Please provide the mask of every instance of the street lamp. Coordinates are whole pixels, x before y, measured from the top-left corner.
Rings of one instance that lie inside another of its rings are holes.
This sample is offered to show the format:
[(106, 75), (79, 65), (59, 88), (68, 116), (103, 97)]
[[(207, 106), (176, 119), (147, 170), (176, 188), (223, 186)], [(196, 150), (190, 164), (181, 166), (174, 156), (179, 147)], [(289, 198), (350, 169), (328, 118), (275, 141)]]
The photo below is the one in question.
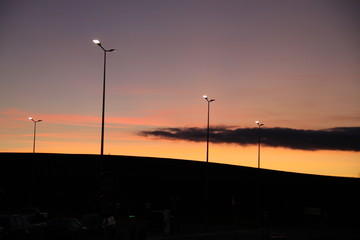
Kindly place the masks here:
[(35, 153), (35, 146), (36, 140), (35, 142), (36, 138), (36, 127), (37, 123), (43, 121), (41, 120), (35, 120), (31, 117), (28, 117), (28, 119), (34, 122), (34, 130), (33, 145), (33, 153)]
[(101, 155), (103, 155), (104, 145), (104, 127), (105, 109), (105, 92), (106, 68), (106, 61), (107, 53), (115, 51), (117, 49), (105, 49), (102, 45), (100, 41), (96, 39), (94, 39), (93, 42), (94, 43), (100, 47), (103, 50), (104, 54), (104, 61), (103, 80), (103, 92), (102, 111), (102, 118), (101, 137)]
[(207, 101), (208, 105), (207, 123), (207, 145), (206, 158), (206, 162), (208, 162), (209, 148), (209, 124), (210, 108), (210, 103), (216, 100), (214, 99), (209, 99), (208, 96), (204, 95), (203, 94), (203, 98)]
[(260, 131), (261, 127), (265, 124), (260, 123), (259, 121), (255, 121), (255, 122), (258, 126), (258, 168), (260, 168), (260, 152), (261, 138)]
[(210, 107), (210, 103), (216, 100), (214, 99), (209, 99), (207, 95), (203, 95), (203, 97), (207, 102), (208, 107), (207, 120), (207, 139), (206, 158), (206, 162), (205, 181), (205, 197), (204, 201), (205, 201), (204, 207), (205, 219), (205, 225), (207, 228), (208, 222), (208, 212), (209, 190), (209, 177), (208, 166), (209, 148), (209, 127)]
[(260, 166), (260, 154), (261, 138), (260, 131), (261, 127), (265, 124), (260, 123), (259, 121), (255, 121), (255, 122), (258, 126), (258, 162), (257, 181), (257, 223), (260, 228), (261, 225), (262, 231), (262, 239), (264, 239), (264, 236), (265, 232), (263, 222), (264, 216), (262, 200), (261, 191), (261, 183)]

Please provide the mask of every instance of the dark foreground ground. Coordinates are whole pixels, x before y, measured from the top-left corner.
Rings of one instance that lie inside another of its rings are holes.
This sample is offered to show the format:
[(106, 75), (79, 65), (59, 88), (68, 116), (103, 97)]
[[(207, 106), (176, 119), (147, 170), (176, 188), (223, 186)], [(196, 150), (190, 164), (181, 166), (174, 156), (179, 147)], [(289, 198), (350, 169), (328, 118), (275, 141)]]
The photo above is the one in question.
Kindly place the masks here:
[[(102, 218), (98, 226), (103, 231), (102, 219), (110, 216), (116, 218), (117, 230), (110, 239), (134, 240), (147, 239), (221, 240), (284, 239), (330, 239), (340, 239), (345, 240), (360, 239), (360, 184), (359, 179), (331, 177), (292, 173), (220, 164), (170, 159), (162, 159), (139, 157), (59, 154), (42, 154), (0, 153), (0, 216), (19, 215), (24, 208), (35, 208), (46, 217), (39, 226), (37, 235), (31, 235), (26, 238), (44, 240), (43, 228), (51, 219), (68, 218), (81, 219), (88, 215), (96, 214)], [(56, 237), (56, 233), (48, 234), (47, 239), (104, 239), (104, 234), (81, 233), (73, 237)], [(22, 239), (5, 237), (5, 227), (0, 226), (0, 239)]]
[(221, 231), (216, 231), (202, 232), (190, 234), (181, 234), (169, 236), (149, 236), (145, 239), (152, 240), (169, 240), (173, 239), (186, 240), (260, 240), (265, 239), (308, 240), (321, 240), (319, 239), (328, 240), (360, 240), (360, 230), (352, 228), (331, 228), (323, 226), (316, 228), (290, 228), (285, 232), (280, 229), (272, 229), (268, 232), (265, 232), (261, 229), (244, 229)]

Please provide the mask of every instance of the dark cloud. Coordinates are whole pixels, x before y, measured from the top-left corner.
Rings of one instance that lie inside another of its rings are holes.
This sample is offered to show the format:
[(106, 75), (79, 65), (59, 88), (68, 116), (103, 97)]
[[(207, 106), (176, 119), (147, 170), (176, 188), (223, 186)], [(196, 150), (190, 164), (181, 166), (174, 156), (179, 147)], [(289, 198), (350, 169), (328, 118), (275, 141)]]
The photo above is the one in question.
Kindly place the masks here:
[[(261, 128), (261, 141), (262, 145), (274, 147), (282, 147), (294, 149), (311, 150), (332, 150), (355, 151), (360, 151), (360, 127), (342, 127), (319, 130), (307, 130), (284, 128), (265, 128)], [(210, 128), (210, 142), (215, 143), (223, 143), (245, 145), (258, 144), (258, 128), (235, 128), (224, 126)], [(206, 141), (206, 128), (162, 128), (151, 131), (142, 131), (140, 134), (144, 136), (151, 137), (174, 140), (181, 140), (197, 142), (202, 142)]]

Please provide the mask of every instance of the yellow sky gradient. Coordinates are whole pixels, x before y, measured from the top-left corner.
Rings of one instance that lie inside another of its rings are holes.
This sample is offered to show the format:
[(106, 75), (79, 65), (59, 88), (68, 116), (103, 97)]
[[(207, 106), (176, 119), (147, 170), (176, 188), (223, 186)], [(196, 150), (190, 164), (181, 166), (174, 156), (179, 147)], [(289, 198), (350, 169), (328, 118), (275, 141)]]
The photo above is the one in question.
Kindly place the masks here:
[[(359, 152), (339, 151), (327, 151), (323, 150), (309, 151), (261, 146), (261, 167), (266, 169), (324, 175), (350, 177), (360, 177)], [(119, 122), (116, 118), (109, 118), (110, 126), (105, 135), (105, 149), (104, 154), (117, 155), (144, 156), (204, 161), (206, 160), (206, 142), (194, 142), (166, 140), (142, 136), (130, 131), (131, 125), (127, 127), (120, 127), (124, 120)], [(60, 153), (99, 154), (100, 144), (100, 129), (98, 124), (94, 123), (98, 119), (91, 117), (80, 117), (72, 116), (72, 125), (57, 126), (63, 119), (59, 116), (46, 116), (47, 120), (38, 124), (37, 129), (36, 151), (46, 153)], [(210, 143), (209, 161), (220, 163), (252, 167), (257, 167), (258, 145), (242, 146), (235, 144), (218, 144)], [(2, 136), (8, 139), (7, 144), (1, 147), (1, 152), (32, 152), (33, 123), (25, 119), (14, 121), (14, 129), (23, 129), (27, 134), (20, 133), (14, 136), (11, 134)], [(78, 122), (83, 131), (71, 132), (73, 127), (79, 128)], [(113, 124), (119, 124), (119, 128), (114, 128)]]
[[(278, 148), (261, 147), (261, 167), (267, 169), (322, 175), (350, 177), (360, 178), (360, 168), (359, 153), (352, 152), (328, 151), (307, 151)], [(120, 142), (117, 144), (106, 143), (106, 149), (104, 154), (109, 155), (150, 156), (156, 157), (180, 159), (202, 161), (206, 161), (206, 147), (205, 143), (196, 143), (167, 141), (163, 140), (159, 141), (142, 141), (138, 139), (135, 144), (129, 139), (125, 142)], [(224, 144), (210, 144), (210, 150), (209, 161), (213, 162), (252, 167), (257, 167), (257, 146), (246, 147)], [(72, 142), (46, 141), (40, 139), (44, 136), (40, 135), (37, 144), (37, 152), (52, 153), (58, 153), (99, 154), (99, 143), (93, 141), (89, 142), (79, 141)], [(9, 152), (30, 152), (32, 149), (32, 141), (24, 141), (24, 145), (29, 145), (25, 148), (13, 148), (9, 147)]]

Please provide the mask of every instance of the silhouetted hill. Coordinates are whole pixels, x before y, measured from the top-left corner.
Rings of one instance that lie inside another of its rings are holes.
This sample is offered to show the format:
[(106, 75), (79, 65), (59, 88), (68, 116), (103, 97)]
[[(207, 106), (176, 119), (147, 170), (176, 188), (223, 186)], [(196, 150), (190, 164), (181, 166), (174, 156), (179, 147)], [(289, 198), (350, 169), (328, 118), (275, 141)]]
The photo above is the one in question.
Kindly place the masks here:
[[(235, 219), (246, 224), (254, 223), (259, 204), (271, 223), (301, 224), (308, 221), (326, 222), (330, 224), (358, 224), (359, 210), (359, 179), (301, 174), (245, 167), (185, 160), (124, 156), (108, 156), (73, 154), (0, 153), (0, 211), (15, 211), (26, 206), (33, 205), (55, 214), (81, 214), (98, 211), (116, 211), (120, 214), (143, 214), (147, 211), (169, 209), (180, 219), (203, 217), (206, 210), (209, 218)], [(99, 203), (105, 199), (117, 206), (115, 210), (110, 206), (99, 210)]]

